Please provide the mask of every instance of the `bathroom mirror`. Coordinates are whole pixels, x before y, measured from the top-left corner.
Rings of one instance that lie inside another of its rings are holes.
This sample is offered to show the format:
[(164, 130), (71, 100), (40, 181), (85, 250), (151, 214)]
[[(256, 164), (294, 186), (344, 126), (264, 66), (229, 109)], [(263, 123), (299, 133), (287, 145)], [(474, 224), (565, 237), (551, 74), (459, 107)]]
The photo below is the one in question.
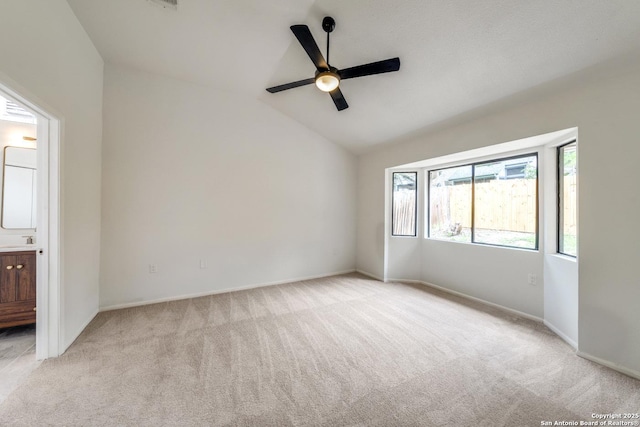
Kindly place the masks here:
[(4, 154), (2, 207), (2, 228), (9, 229), (34, 229), (36, 225), (36, 170), (37, 158), (35, 149), (16, 147), (5, 147)]

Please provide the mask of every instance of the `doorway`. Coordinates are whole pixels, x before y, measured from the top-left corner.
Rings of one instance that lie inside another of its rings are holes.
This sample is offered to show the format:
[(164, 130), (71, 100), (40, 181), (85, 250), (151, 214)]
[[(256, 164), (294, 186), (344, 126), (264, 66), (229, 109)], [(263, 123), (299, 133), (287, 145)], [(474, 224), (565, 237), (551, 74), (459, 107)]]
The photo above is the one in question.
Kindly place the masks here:
[[(60, 260), (59, 187), (60, 183), (59, 168), (60, 120), (29, 98), (0, 82), (0, 97), (8, 101), (10, 106), (35, 118), (35, 135), (19, 135), (18, 139), (25, 142), (23, 146), (31, 144), (29, 148), (35, 149), (35, 165), (32, 177), (33, 194), (30, 200), (33, 212), (30, 225), (19, 225), (17, 238), (24, 239), (24, 245), (31, 241), (35, 259), (36, 304), (35, 311), (35, 359), (42, 360), (52, 357), (57, 357), (60, 353), (60, 270), (59, 266)], [(24, 200), (30, 198), (22, 194)], [(12, 242), (8, 244), (19, 244)]]

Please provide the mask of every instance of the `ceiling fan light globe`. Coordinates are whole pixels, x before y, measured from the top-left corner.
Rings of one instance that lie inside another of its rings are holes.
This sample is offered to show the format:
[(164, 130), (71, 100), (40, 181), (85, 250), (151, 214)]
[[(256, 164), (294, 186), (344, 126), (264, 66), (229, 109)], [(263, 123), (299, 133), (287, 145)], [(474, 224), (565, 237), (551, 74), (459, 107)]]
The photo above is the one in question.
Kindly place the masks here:
[(330, 71), (326, 71), (318, 74), (315, 79), (315, 84), (321, 91), (326, 92), (330, 92), (336, 89), (339, 85), (340, 80), (338, 75), (335, 73)]

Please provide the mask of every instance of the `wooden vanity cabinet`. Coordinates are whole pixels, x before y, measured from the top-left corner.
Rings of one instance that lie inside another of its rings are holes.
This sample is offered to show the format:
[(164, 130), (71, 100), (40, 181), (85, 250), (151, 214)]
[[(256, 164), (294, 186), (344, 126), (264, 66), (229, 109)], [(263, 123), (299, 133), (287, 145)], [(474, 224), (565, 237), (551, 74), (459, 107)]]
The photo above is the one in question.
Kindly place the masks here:
[(35, 252), (8, 252), (0, 253), (0, 328), (36, 323), (36, 257)]

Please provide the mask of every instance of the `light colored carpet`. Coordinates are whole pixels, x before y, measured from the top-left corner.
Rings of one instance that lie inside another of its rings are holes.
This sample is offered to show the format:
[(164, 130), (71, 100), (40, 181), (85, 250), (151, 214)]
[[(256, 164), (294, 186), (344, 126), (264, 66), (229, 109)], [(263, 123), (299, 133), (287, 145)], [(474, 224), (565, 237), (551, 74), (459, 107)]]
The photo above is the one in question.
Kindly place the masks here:
[(318, 426), (540, 426), (542, 421), (592, 420), (591, 413), (640, 412), (640, 382), (582, 359), (543, 325), (424, 287), (397, 283), (383, 283), (352, 274), (99, 314), (67, 352), (57, 359), (45, 361), (0, 407), (0, 425), (74, 425), (189, 426), (193, 425)]

